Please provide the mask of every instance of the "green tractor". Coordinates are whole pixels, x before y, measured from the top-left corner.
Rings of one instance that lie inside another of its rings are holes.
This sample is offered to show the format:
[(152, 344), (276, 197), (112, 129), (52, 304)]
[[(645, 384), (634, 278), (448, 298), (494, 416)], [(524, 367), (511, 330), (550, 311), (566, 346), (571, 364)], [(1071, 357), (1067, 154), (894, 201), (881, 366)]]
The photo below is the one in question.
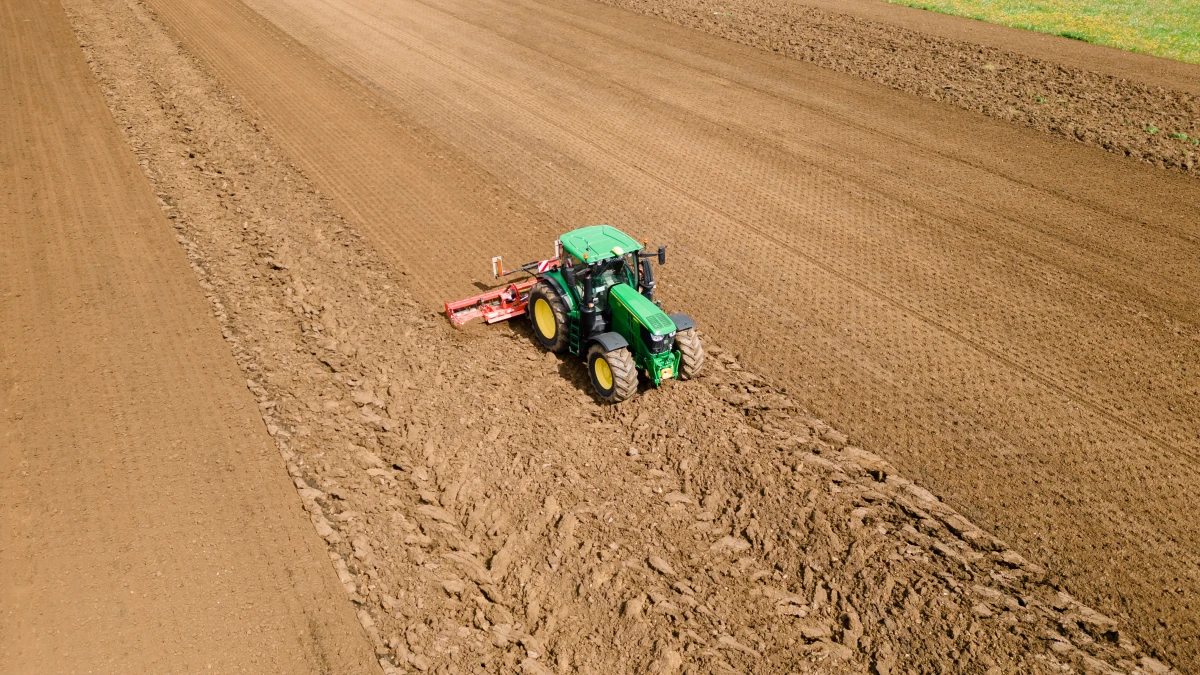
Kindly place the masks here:
[(626, 400), (637, 391), (639, 370), (656, 388), (666, 379), (689, 379), (700, 373), (704, 360), (703, 346), (691, 318), (683, 314), (665, 314), (656, 300), (652, 260), (666, 264), (666, 247), (659, 247), (656, 253), (643, 252), (644, 246), (612, 226), (596, 225), (567, 232), (557, 241), (555, 258), (528, 263), (513, 271), (504, 270), (501, 257), (492, 258), (495, 278), (523, 272), (533, 277), (475, 297), (446, 304), (447, 315), (456, 327), (480, 316), (489, 324), (528, 313), (537, 341), (554, 353), (569, 353), (585, 357), (591, 382), (602, 400), (614, 403)]

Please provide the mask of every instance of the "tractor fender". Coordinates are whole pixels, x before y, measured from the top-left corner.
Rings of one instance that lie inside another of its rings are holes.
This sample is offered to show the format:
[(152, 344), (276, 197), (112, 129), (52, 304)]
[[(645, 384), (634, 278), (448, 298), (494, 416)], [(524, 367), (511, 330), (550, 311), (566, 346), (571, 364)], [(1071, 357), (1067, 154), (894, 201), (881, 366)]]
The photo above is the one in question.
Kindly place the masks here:
[(695, 322), (688, 316), (684, 314), (670, 314), (668, 316), (675, 325), (678, 332), (695, 328), (696, 326)]
[(567, 306), (568, 310), (573, 310), (576, 305), (572, 296), (565, 292), (562, 284), (554, 277), (547, 275), (543, 275), (538, 277), (540, 281), (544, 282), (551, 286)]
[(587, 340), (587, 343), (583, 351), (585, 354), (589, 348), (594, 344), (598, 344), (603, 348), (605, 352), (609, 352), (629, 346), (625, 337), (615, 332), (607, 332), (593, 336)]

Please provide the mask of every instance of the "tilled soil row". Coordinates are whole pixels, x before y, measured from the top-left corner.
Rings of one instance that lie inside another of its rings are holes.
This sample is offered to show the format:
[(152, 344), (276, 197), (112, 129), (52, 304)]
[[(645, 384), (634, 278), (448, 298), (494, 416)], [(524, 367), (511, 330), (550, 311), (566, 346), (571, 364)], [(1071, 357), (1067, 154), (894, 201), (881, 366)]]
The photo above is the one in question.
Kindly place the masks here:
[(757, 0), (732, 4), (723, 0), (599, 0), (606, 3), (849, 74), (916, 95), (1103, 148), (1108, 151), (1195, 176), (1200, 174), (1200, 98), (1190, 93), (1143, 85), (1137, 82), (1064, 65), (989, 46), (918, 32), (910, 29), (783, 0)]
[(177, 232), (310, 516), (385, 671), (587, 673), (616, 669), (655, 672), (990, 672), (1171, 672), (1127, 638), (1115, 621), (1076, 602), (1039, 568), (795, 404), (712, 344), (707, 375), (650, 392), (616, 408), (595, 403), (580, 365), (538, 351), (522, 324), (458, 332), (411, 300), (406, 285), (278, 152), (269, 137), (165, 33), (137, 2), (66, 1), (88, 59)]

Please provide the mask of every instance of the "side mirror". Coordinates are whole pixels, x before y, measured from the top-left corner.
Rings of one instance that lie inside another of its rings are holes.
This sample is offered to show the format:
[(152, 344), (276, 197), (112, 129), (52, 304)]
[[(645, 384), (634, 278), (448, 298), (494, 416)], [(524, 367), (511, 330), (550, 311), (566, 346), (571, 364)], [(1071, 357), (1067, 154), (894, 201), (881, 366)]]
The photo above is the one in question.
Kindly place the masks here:
[(649, 259), (641, 259), (641, 291), (647, 299), (653, 301), (656, 286), (653, 275), (653, 270)]
[(658, 249), (658, 261), (659, 265), (665, 265), (666, 259), (666, 247), (661, 245)]

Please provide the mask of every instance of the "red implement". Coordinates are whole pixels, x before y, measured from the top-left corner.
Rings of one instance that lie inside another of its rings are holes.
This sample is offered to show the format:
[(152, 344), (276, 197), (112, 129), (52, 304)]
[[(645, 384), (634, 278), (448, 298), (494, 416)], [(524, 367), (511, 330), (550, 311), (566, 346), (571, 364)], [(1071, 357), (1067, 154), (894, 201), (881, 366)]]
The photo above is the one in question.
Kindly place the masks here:
[(525, 314), (528, 300), (529, 289), (536, 283), (537, 278), (523, 280), (477, 296), (445, 304), (447, 316), (458, 329), (471, 320), (482, 317), (486, 323), (491, 324)]

